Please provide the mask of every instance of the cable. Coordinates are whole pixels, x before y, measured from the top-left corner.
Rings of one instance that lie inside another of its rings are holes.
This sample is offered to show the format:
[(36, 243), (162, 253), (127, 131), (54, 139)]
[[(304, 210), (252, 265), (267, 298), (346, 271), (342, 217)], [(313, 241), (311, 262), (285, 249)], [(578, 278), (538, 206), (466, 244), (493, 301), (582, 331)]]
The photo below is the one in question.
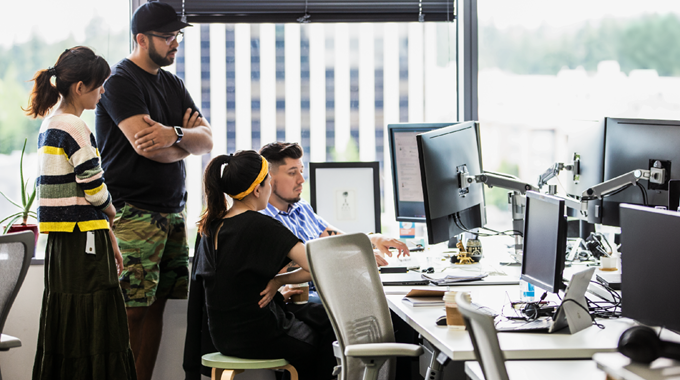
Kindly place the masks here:
[(453, 221), (456, 226), (461, 230), (475, 235), (476, 238), (481, 237), (508, 236), (517, 236), (515, 235), (523, 236), (522, 231), (512, 230), (498, 231), (485, 227), (479, 227), (479, 228), (494, 232), (493, 234), (482, 233), (478, 231), (474, 231), (467, 229), (460, 218), (459, 213), (455, 213), (453, 216)]
[(648, 201), (646, 189), (638, 182), (636, 182), (637, 187), (638, 186), (642, 193), (643, 201), (643, 205), (646, 206), (648, 205)]

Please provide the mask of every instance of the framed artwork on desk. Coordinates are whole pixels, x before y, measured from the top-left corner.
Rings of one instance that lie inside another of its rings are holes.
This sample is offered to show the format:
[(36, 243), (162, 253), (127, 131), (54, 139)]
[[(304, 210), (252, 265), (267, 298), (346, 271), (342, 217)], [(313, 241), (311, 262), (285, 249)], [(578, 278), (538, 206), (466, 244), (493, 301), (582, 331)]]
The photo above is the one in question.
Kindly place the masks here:
[(371, 162), (353, 162), (309, 163), (310, 173), (309, 177), (312, 209), (331, 225), (346, 233), (367, 232), (381, 233), (380, 203), (379, 162), (373, 161)]

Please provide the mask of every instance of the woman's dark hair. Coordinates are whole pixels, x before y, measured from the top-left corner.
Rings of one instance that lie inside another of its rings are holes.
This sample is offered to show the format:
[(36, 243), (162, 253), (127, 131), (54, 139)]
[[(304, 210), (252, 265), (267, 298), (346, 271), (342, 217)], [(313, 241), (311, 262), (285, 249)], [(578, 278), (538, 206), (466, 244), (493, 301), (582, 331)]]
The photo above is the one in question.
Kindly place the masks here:
[(275, 142), (263, 146), (260, 150), (260, 154), (272, 165), (274, 169), (278, 169), (279, 166), (285, 163), (285, 158), (300, 159), (303, 155), (303, 150), (298, 143), (279, 142)]
[[(225, 194), (237, 195), (248, 189), (257, 178), (262, 168), (262, 156), (253, 150), (243, 150), (231, 155), (220, 155), (211, 160), (204, 173), (204, 193), (206, 208), (198, 224), (199, 232), (207, 236), (210, 234), (209, 226), (212, 221), (223, 218), (228, 210)], [(259, 185), (262, 186), (267, 178), (268, 173)]]
[[(97, 55), (88, 47), (79, 46), (66, 50), (60, 55), (55, 65), (48, 69), (38, 71), (32, 79), (35, 83), (29, 101), (29, 107), (23, 110), (31, 117), (45, 116), (54, 105), (58, 102), (60, 97), (67, 98), (72, 84), (82, 81), (88, 89), (93, 89), (101, 86), (111, 73), (108, 63), (101, 57)], [(55, 76), (55, 86), (51, 82), (51, 78)]]

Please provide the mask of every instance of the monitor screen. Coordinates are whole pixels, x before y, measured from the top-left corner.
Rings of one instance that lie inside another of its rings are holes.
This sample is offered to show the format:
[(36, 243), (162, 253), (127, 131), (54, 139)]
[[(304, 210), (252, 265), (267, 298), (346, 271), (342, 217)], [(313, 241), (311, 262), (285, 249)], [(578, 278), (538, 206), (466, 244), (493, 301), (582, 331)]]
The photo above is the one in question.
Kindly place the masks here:
[(624, 203), (644, 205), (646, 197), (648, 206), (668, 206), (668, 179), (680, 179), (680, 150), (677, 145), (680, 140), (680, 121), (609, 118), (604, 118), (604, 163), (603, 180), (606, 181), (637, 169), (649, 170), (656, 164), (666, 169), (666, 177), (664, 183), (656, 184), (646, 180), (642, 180), (638, 182), (642, 187), (633, 185), (616, 194), (608, 196), (603, 199), (603, 206), (601, 212), (601, 223), (606, 225), (619, 226), (619, 204)]
[(402, 123), (402, 124), (388, 124), (388, 138), (392, 165), (391, 169), (395, 204), (396, 220), (404, 222), (425, 222), (425, 210), (418, 155), (416, 135), (454, 124), (452, 123)]
[(469, 121), (417, 135), (418, 153), (425, 208), (428, 240), (431, 245), (449, 240), (450, 245), (455, 245), (456, 236), (464, 231), (484, 226), (486, 220), (483, 183), (472, 183), (464, 194), (460, 192), (459, 172), (466, 171), (471, 175), (482, 174), (481, 143), (478, 123)]
[(565, 215), (565, 201), (555, 196), (529, 191), (526, 194), (526, 210), (524, 222), (524, 248), (522, 262), (521, 279), (530, 283), (546, 291), (555, 293), (564, 286), (562, 282), (567, 242), (567, 221)]
[(622, 315), (636, 320), (647, 325), (660, 326), (680, 332), (680, 305), (675, 298), (676, 290), (680, 291), (680, 277), (677, 272), (680, 267), (680, 212), (660, 210), (645, 206), (622, 204), (620, 208), (622, 273), (621, 277)]

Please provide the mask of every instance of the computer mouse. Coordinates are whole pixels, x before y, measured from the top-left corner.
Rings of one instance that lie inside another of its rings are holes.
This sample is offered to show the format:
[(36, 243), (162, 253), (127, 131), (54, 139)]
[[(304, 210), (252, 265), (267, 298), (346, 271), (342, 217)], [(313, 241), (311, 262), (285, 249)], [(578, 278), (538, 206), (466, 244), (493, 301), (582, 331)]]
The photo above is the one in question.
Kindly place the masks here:
[(446, 317), (445, 315), (440, 317), (436, 319), (436, 325), (441, 326), (446, 326), (447, 324)]

